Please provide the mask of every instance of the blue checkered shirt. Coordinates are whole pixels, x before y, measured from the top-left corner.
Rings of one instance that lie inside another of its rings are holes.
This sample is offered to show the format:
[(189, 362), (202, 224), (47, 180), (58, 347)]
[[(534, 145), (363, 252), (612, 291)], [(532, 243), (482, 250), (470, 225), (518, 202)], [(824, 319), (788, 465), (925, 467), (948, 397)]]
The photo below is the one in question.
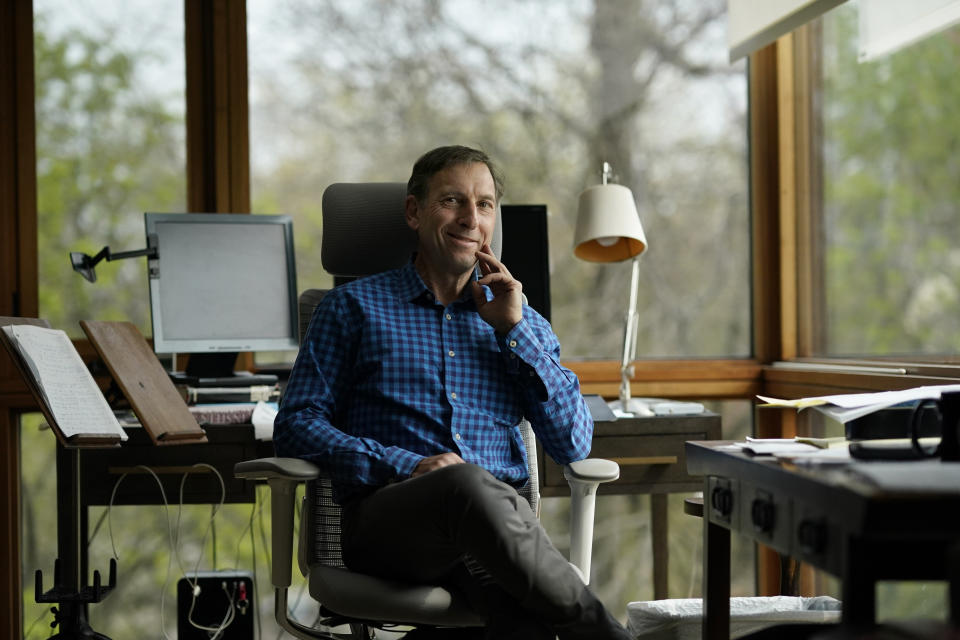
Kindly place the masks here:
[(546, 320), (525, 304), (522, 319), (507, 335), (500, 336), (480, 317), (469, 294), (445, 307), (436, 301), (410, 262), (404, 267), (342, 285), (327, 294), (316, 309), (291, 374), (275, 424), (274, 443), (277, 455), (299, 457), (318, 463), (332, 477), (335, 501), (342, 503), (367, 489), (409, 477), (422, 458), (450, 451), (489, 470), (496, 477), (519, 488), (528, 480), (526, 454), (518, 424), (523, 416), (528, 419), (546, 452), (560, 465), (586, 457), (591, 448), (592, 422), (575, 375), (559, 363), (559, 343)]

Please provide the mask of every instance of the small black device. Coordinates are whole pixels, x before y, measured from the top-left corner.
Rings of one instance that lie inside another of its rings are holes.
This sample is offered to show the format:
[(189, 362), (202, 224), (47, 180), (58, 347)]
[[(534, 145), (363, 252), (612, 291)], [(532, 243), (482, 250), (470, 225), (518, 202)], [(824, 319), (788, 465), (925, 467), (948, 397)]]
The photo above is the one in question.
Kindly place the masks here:
[(179, 640), (208, 640), (216, 634), (217, 640), (253, 640), (256, 609), (254, 598), (254, 580), (251, 572), (229, 570), (200, 572), (189, 574), (179, 580), (177, 586), (177, 636)]
[(521, 282), (529, 305), (549, 322), (551, 317), (550, 278), (550, 266), (547, 220), (548, 216), (546, 204), (504, 204), (501, 208), (501, 219), (503, 239), (501, 259), (515, 278)]

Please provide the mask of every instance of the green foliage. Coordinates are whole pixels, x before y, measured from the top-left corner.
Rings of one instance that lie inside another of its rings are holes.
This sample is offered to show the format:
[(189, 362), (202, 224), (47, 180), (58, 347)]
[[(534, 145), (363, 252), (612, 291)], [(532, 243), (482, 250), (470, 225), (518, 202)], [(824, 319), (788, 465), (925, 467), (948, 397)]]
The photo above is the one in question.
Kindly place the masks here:
[(131, 320), (149, 334), (145, 260), (102, 263), (97, 268), (98, 283), (89, 284), (71, 270), (68, 253), (77, 250), (93, 255), (106, 244), (115, 252), (144, 247), (143, 211), (183, 211), (185, 202), (184, 119), (164, 96), (145, 89), (138, 71), (144, 54), (121, 50), (108, 37), (72, 27), (56, 35), (47, 27), (48, 17), (39, 13), (35, 18), (35, 42), (40, 313), (55, 326), (78, 336), (80, 319)]
[(877, 61), (858, 65), (856, 58), (856, 13), (841, 8), (825, 20), (824, 85), (823, 95), (826, 252), (826, 304), (828, 316), (828, 352), (853, 354), (954, 353), (960, 348), (960, 254), (955, 241), (960, 199), (960, 155), (960, 89), (954, 79), (960, 48), (960, 31), (954, 28)]
[[(642, 259), (640, 356), (748, 355), (750, 349), (748, 224), (743, 67), (729, 68), (719, 33), (723, 3), (601, 2), (560, 5), (544, 0), (490, 0), (475, 5), (414, 0), (326, 2), (292, 3), (266, 16), (252, 8), (251, 56), (253, 193), (257, 211), (275, 206), (296, 216), (299, 279), (305, 284), (322, 278), (318, 263), (303, 264), (320, 243), (319, 197), (326, 185), (339, 181), (405, 181), (416, 156), (435, 145), (459, 143), (481, 146), (502, 164), (507, 180), (506, 203), (547, 203), (549, 212), (553, 321), (567, 357), (618, 358), (630, 275), (629, 264), (597, 265), (575, 259), (571, 251), (578, 192), (599, 180), (600, 160), (613, 162), (622, 182), (634, 190), (651, 248)], [(280, 37), (288, 43), (285, 56), (273, 58)], [(480, 19), (486, 24), (481, 38), (474, 26)], [(311, 249), (301, 250), (305, 234)], [(583, 310), (593, 310), (587, 323)]]

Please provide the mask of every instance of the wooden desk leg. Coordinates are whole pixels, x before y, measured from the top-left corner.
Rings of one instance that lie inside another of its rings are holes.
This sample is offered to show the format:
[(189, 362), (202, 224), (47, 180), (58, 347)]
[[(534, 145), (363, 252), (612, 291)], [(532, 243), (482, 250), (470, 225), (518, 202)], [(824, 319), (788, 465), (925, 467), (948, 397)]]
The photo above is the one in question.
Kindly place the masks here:
[(704, 514), (703, 575), (703, 617), (702, 636), (703, 640), (725, 640), (729, 639), (730, 619), (729, 601), (730, 595), (730, 543), (731, 535), (729, 530), (719, 525), (709, 522), (709, 507), (705, 505)]
[(651, 501), (651, 525), (653, 552), (653, 565), (654, 599), (660, 600), (669, 598), (668, 582), (669, 560), (668, 535), (668, 509), (667, 494), (654, 493), (650, 495)]

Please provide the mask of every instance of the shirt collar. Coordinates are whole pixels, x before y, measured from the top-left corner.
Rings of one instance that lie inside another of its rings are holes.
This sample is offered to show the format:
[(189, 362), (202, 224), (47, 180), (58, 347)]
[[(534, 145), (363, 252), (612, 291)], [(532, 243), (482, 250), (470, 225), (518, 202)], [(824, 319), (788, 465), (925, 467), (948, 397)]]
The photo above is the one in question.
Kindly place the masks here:
[[(425, 284), (414, 266), (415, 254), (410, 261), (398, 271), (398, 300), (405, 302), (410, 302), (419, 299), (423, 297), (431, 301), (435, 301), (435, 297)], [(468, 290), (457, 302), (461, 302), (468, 301), (472, 306), (473, 300)], [(480, 276), (479, 271), (479, 265), (474, 270), (470, 280), (478, 280)]]

